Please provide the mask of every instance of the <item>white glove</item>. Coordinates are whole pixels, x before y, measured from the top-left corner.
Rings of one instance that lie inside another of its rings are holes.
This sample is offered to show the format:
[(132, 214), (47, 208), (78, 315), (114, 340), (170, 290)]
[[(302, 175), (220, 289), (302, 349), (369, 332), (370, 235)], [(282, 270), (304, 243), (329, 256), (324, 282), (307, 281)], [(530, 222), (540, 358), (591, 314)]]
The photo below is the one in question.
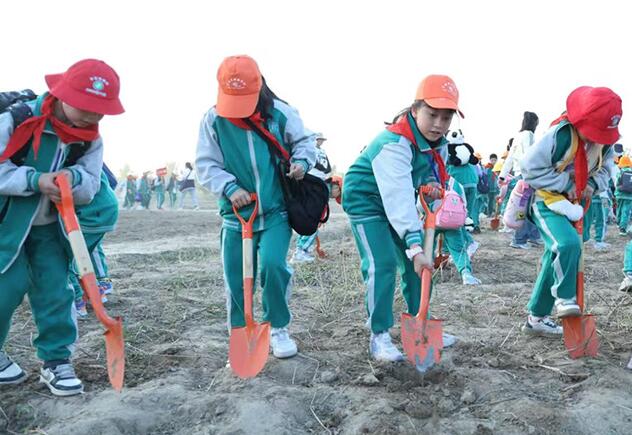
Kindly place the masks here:
[(584, 211), (582, 206), (574, 204), (569, 201), (565, 199), (565, 200), (555, 202), (548, 205), (549, 209), (558, 214), (565, 216), (570, 220), (574, 222), (578, 221), (583, 218)]

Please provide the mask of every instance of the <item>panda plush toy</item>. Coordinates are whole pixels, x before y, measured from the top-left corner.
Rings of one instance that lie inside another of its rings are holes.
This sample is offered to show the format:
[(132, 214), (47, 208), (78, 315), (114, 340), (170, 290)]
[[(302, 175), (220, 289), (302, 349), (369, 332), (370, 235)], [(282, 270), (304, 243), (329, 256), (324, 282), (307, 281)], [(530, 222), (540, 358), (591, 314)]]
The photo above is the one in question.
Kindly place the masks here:
[(447, 137), (448, 143), (448, 164), (455, 166), (463, 166), (469, 163), (470, 164), (475, 165), (479, 163), (479, 159), (474, 154), (474, 150), (472, 146), (465, 142), (464, 137), (461, 130), (448, 131)]

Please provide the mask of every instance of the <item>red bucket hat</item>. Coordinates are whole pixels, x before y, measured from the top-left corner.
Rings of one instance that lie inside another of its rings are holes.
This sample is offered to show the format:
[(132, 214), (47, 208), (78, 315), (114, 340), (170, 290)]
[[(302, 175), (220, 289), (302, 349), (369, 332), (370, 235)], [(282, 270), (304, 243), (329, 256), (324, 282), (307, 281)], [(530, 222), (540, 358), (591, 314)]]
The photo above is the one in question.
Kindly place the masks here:
[(85, 59), (73, 64), (65, 73), (45, 75), (45, 79), (51, 94), (60, 100), (74, 107), (86, 111), (106, 115), (114, 115), (123, 113), (124, 109), (119, 99), (120, 83), (119, 77), (112, 67), (102, 61), (94, 59)]
[(608, 145), (615, 143), (620, 137), (618, 125), (622, 116), (622, 100), (617, 94), (607, 87), (598, 87), (582, 86), (571, 92), (566, 100), (567, 115), (568, 119), (582, 135), (591, 141), (599, 144)]

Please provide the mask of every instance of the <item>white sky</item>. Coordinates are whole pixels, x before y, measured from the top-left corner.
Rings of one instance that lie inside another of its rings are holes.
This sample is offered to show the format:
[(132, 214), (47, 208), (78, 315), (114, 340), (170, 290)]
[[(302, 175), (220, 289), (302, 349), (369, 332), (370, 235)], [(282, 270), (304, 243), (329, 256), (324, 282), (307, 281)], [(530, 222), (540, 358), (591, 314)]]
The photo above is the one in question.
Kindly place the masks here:
[[(106, 146), (105, 161), (115, 172), (127, 163), (136, 172), (156, 169), (171, 161), (193, 161), (201, 116), (214, 104), (217, 93), (216, 70), (224, 56), (247, 53), (256, 59), (272, 90), (299, 110), (306, 127), (326, 134), (325, 150), (339, 170), (347, 168), (366, 144), (383, 128), (383, 123), (412, 102), (418, 83), (426, 74), (448, 74), (456, 81), (466, 119), (460, 122), (467, 141), (484, 154), (500, 152), (519, 128), (524, 110), (536, 111), (542, 122), (537, 134), (564, 109), (565, 97), (579, 85), (609, 86), (628, 102), (632, 77), (629, 46), (632, 39), (630, 7), (623, 1), (459, 1), (355, 1), (333, 0), (307, 1), (246, 0), (202, 1), (103, 1), (2, 1), (2, 59), (0, 71), (0, 90), (34, 89), (38, 94), (46, 90), (43, 74), (62, 72), (77, 60), (88, 57), (103, 59), (116, 69), (122, 80), (121, 98), (128, 112), (103, 120), (100, 127)], [(626, 110), (620, 128), (626, 145)]]

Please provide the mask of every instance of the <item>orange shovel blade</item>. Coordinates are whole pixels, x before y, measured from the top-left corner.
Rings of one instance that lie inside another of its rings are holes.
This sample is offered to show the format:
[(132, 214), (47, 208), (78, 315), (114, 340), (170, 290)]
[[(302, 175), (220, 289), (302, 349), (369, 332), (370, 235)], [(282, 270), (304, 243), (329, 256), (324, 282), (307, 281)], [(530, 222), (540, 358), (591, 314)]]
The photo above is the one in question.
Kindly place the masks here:
[(576, 317), (569, 317), (563, 318), (563, 334), (565, 346), (569, 352), (571, 358), (576, 359), (586, 356), (595, 357), (599, 349), (599, 339), (596, 330), (596, 325), (594, 316), (590, 315), (583, 315)]
[(442, 330), (442, 320), (424, 320), (405, 312), (401, 316), (401, 323), (402, 327), (401, 334), (404, 351), (409, 361), (414, 364), (418, 371), (425, 372), (440, 361), (440, 351), (443, 347)]
[(123, 329), (122, 320), (119, 316), (115, 318), (115, 323), (108, 328), (104, 333), (106, 344), (107, 366), (109, 379), (112, 386), (116, 391), (120, 392), (122, 389), (124, 380), (125, 364), (125, 348), (123, 336)]
[(499, 228), (500, 224), (500, 219), (499, 217), (496, 217), (492, 218), (490, 223), (490, 227), (492, 230), (496, 230)]
[(232, 371), (241, 378), (250, 378), (254, 377), (262, 370), (266, 363), (268, 358), (270, 346), (270, 324), (266, 322), (264, 323), (255, 323), (249, 327), (232, 328), (229, 343), (229, 360)]

